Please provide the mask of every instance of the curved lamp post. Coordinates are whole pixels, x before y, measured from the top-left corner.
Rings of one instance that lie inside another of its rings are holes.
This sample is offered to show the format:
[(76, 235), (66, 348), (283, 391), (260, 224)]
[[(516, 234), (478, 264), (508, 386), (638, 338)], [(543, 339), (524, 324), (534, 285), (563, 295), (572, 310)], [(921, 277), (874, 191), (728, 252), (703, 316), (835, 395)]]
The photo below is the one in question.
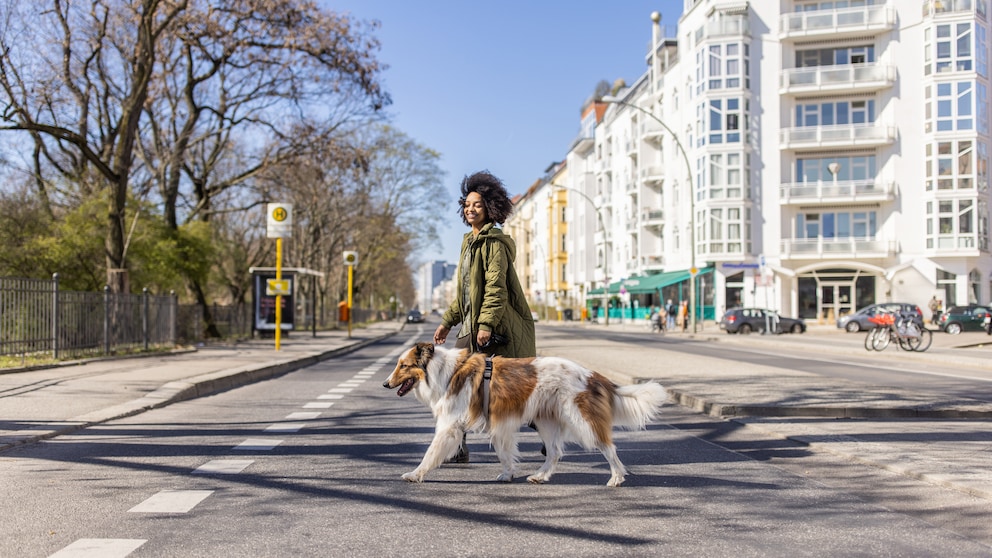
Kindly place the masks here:
[(695, 238), (695, 211), (694, 207), (695, 191), (691, 164), (687, 154), (677, 135), (665, 122), (651, 112), (639, 106), (627, 102), (615, 96), (608, 95), (601, 98), (602, 102), (626, 106), (638, 111), (649, 117), (661, 125), (672, 137), (681, 153), (687, 169), (687, 176), (690, 192), (690, 287), (689, 318), (692, 330), (696, 332), (696, 300), (695, 286), (697, 269), (695, 258), (696, 253)]
[(581, 196), (592, 206), (596, 213), (604, 234), (604, 243), (605, 247), (604, 256), (604, 270), (605, 284), (604, 291), (606, 302), (604, 313), (605, 313), (605, 325), (609, 326), (609, 300), (610, 296), (609, 289), (610, 282), (608, 262), (610, 258), (608, 236), (605, 221), (602, 215), (601, 208), (597, 206), (593, 199), (580, 190), (566, 186), (557, 184), (549, 183), (551, 187), (565, 190), (573, 192)]

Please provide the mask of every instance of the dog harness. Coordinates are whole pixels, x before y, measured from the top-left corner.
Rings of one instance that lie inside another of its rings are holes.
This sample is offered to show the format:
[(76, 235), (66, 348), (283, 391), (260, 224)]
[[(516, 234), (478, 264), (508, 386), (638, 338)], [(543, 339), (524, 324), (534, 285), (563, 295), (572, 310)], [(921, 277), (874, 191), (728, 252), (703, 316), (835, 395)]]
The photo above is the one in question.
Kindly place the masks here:
[(488, 355), (485, 359), (485, 367), (483, 377), (483, 413), (488, 421), (489, 413), (490, 387), (490, 382), (492, 374), (492, 357)]

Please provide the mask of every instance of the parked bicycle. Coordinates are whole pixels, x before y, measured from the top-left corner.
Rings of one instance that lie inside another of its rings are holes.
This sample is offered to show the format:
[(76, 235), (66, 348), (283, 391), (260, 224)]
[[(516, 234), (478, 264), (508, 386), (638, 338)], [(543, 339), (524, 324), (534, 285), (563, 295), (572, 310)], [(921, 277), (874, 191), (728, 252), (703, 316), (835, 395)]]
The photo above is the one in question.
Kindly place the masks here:
[(874, 325), (868, 332), (865, 339), (865, 350), (883, 351), (894, 341), (902, 350), (921, 352), (926, 351), (932, 345), (932, 331), (918, 324), (913, 313), (887, 313), (868, 318)]

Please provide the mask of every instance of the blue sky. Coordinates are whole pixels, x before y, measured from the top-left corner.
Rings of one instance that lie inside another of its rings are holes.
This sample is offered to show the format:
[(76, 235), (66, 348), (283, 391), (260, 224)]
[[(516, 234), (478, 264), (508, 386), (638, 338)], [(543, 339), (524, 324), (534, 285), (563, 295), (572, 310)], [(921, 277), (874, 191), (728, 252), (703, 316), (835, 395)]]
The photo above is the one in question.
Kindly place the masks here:
[(448, 0), (322, 0), (326, 8), (367, 20), (378, 20), (382, 24), (377, 34), (383, 46), (378, 57), (389, 66), (383, 80), (394, 101), (390, 109), (395, 126), (418, 142), (440, 153), (450, 199), (447, 221), (440, 228), (442, 243), (415, 256), (416, 261), (437, 259), (457, 262), (459, 244), (466, 229), (457, 214), (458, 184), (464, 175), (486, 168), (501, 178), (512, 195), (525, 192), (552, 162), (564, 159), (569, 144), (579, 132), (580, 108), (600, 80), (633, 82), (647, 70), (645, 59), (651, 36), (651, 12), (662, 13), (662, 24), (674, 28), (681, 13), (682, 0), (638, 0), (590, 1), (510, 0), (488, 1)]

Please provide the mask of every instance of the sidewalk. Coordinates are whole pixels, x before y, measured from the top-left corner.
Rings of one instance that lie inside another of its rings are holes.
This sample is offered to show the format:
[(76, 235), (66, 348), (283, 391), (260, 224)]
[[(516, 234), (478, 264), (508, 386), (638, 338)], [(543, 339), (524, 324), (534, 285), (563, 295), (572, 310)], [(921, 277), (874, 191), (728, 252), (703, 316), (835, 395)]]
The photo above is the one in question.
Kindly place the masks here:
[(203, 396), (280, 375), (360, 348), (395, 334), (403, 327), (404, 322), (378, 322), (363, 328), (353, 328), (351, 339), (346, 331), (296, 332), (282, 338), (278, 352), (272, 339), (255, 339), (233, 344), (208, 345), (197, 348), (133, 358), (85, 360), (56, 367), (25, 371), (0, 370), (0, 453), (14, 446), (69, 433), (89, 426), (132, 415), (180, 401)]
[[(544, 322), (538, 324), (539, 354), (569, 357), (610, 376), (619, 383), (659, 379), (672, 394), (675, 403), (763, 431), (763, 435), (788, 439), (853, 461), (886, 469), (991, 500), (992, 496), (992, 405), (974, 401), (937, 399), (931, 394), (886, 388), (755, 365), (740, 367), (733, 361), (668, 351), (662, 363), (651, 349), (609, 353), (583, 339), (554, 334), (574, 328), (607, 328), (592, 324)], [(233, 345), (208, 346), (171, 355), (91, 361), (71, 366), (12, 373), (0, 370), (0, 453), (14, 446), (67, 433), (93, 425), (283, 374), (356, 349), (397, 333), (406, 324), (392, 321), (354, 329), (350, 340), (344, 332), (295, 332), (283, 340), (281, 351), (275, 351), (273, 340), (255, 340)], [(871, 355), (881, 366), (896, 367), (903, 361), (951, 363), (975, 374), (992, 375), (992, 339), (981, 333), (954, 336), (935, 332), (933, 346), (926, 353), (908, 353), (892, 347), (881, 353), (867, 353), (863, 347), (864, 334), (848, 334), (835, 328), (813, 325), (805, 335), (751, 336), (727, 335), (708, 322), (700, 332), (665, 334), (687, 342), (788, 348), (819, 352), (837, 358)], [(609, 329), (651, 338), (648, 329), (641, 323), (610, 324)], [(541, 337), (555, 336), (555, 342), (542, 345)]]

